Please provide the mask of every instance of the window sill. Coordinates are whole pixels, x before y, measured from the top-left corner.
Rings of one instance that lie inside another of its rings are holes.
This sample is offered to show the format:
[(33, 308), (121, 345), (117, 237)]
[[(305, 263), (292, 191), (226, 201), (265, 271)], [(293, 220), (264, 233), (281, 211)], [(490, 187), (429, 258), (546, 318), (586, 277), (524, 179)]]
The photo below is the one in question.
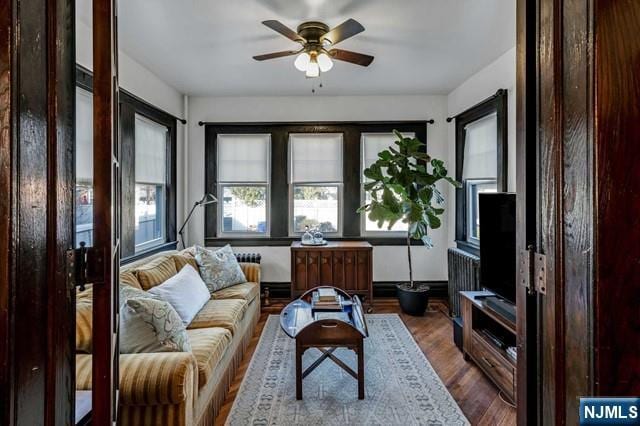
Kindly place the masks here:
[(161, 244), (152, 248), (139, 252), (138, 252), (131, 256), (121, 259), (121, 265), (125, 265), (133, 262), (147, 257), (160, 252), (172, 250), (176, 250), (178, 242), (176, 241)]
[[(210, 247), (223, 246), (227, 244), (238, 246), (256, 247), (260, 246), (271, 247), (286, 247), (290, 246), (292, 242), (301, 240), (299, 237), (281, 237), (259, 238), (229, 238), (225, 237), (213, 238), (205, 238), (205, 245)], [(335, 237), (327, 236), (326, 238), (331, 241), (367, 241), (373, 246), (406, 246), (406, 238), (390, 237), (367, 237), (357, 236), (347, 237), (349, 236)], [(411, 240), (411, 246), (422, 246), (423, 242), (416, 240)]]
[(467, 241), (457, 240), (456, 241), (456, 245), (458, 249), (462, 250), (479, 257), (480, 255), (480, 246), (477, 244), (472, 243)]

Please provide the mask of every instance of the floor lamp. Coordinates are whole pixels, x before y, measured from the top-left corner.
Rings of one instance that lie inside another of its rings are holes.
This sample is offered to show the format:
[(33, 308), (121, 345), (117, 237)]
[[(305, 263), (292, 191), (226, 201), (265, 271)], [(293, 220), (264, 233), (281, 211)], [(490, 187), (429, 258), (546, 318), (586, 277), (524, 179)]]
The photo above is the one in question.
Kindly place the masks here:
[(196, 208), (200, 206), (204, 206), (215, 203), (218, 201), (216, 197), (210, 193), (204, 195), (202, 199), (194, 203), (194, 204), (188, 215), (185, 220), (178, 233), (180, 237), (181, 244), (183, 249), (186, 248), (184, 242), (183, 233), (184, 229), (191, 218)]

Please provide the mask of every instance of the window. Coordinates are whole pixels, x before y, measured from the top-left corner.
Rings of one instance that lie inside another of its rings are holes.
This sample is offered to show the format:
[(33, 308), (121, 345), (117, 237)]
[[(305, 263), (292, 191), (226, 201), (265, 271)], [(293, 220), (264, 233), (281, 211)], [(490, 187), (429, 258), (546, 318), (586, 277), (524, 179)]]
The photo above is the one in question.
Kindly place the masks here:
[(166, 126), (157, 123), (141, 115), (135, 114), (135, 217), (135, 252), (145, 251), (166, 242), (166, 197), (167, 177), (166, 168), (167, 134), (168, 130)]
[[(363, 133), (361, 137), (362, 151), (361, 182), (362, 180), (361, 190), (363, 203), (369, 203), (371, 199), (370, 193), (364, 191), (364, 184), (367, 180), (364, 176), (364, 170), (378, 160), (378, 153), (393, 145), (397, 138), (394, 133)], [(386, 226), (379, 228), (376, 222), (369, 220), (366, 214), (361, 214), (362, 228), (365, 235), (373, 235), (391, 237), (401, 234), (405, 236), (408, 229), (408, 224), (401, 222), (396, 222), (390, 231)], [(409, 137), (415, 137), (415, 133), (411, 132), (404, 132), (402, 136)]]
[(78, 248), (80, 242), (85, 242), (87, 246), (91, 246), (93, 242), (93, 111), (92, 104), (93, 98), (92, 93), (77, 86), (76, 91), (76, 173), (75, 200), (75, 244)]
[(265, 237), (269, 235), (268, 222), (269, 202), (270, 160), (270, 134), (222, 134), (217, 136), (218, 177), (218, 227), (221, 236), (228, 235), (237, 237), (260, 236)]
[(478, 193), (506, 191), (507, 154), (506, 149), (506, 91), (499, 91), (495, 96), (456, 117), (456, 178), (463, 183), (462, 188), (456, 190), (456, 240), (458, 247), (468, 250), (479, 255), (479, 246), (481, 242), (481, 232), (479, 220), (479, 214)]
[(343, 177), (342, 152), (342, 134), (309, 133), (307, 134), (290, 134), (289, 139), (291, 218), (290, 230), (292, 234), (298, 234), (304, 232), (306, 227), (318, 229), (324, 233), (331, 234), (341, 234), (341, 192)]
[[(127, 263), (157, 251), (176, 248), (176, 160), (177, 121), (175, 117), (153, 106), (120, 88), (119, 97), (119, 130), (120, 148), (118, 210), (120, 214), (120, 246), (122, 263)], [(83, 241), (90, 245), (93, 241), (93, 127), (92, 94), (93, 78), (91, 72), (77, 65), (76, 72), (76, 177), (75, 200), (76, 245)]]

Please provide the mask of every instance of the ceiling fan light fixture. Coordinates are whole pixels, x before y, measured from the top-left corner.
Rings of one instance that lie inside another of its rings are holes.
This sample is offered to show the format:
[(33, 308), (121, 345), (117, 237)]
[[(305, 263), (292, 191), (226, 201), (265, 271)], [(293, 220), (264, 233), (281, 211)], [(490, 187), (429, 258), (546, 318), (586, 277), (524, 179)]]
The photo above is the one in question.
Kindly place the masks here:
[(308, 67), (309, 64), (311, 60), (311, 56), (306, 52), (302, 52), (296, 59), (294, 63), (294, 65), (298, 70), (303, 72), (307, 71)]
[(333, 65), (333, 62), (328, 54), (324, 52), (321, 52), (317, 57), (317, 62), (319, 66), (321, 72), (326, 72), (332, 69)]
[(320, 73), (320, 68), (317, 61), (313, 57), (312, 59), (309, 63), (306, 70), (306, 77), (310, 78), (314, 78), (319, 77)]

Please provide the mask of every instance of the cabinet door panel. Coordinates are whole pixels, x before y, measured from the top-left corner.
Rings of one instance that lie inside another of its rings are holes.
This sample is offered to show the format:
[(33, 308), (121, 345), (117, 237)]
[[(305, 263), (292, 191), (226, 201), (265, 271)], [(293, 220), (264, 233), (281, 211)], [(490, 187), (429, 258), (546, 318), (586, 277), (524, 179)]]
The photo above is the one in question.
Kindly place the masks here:
[(333, 270), (333, 266), (332, 251), (322, 251), (320, 254), (320, 285), (334, 285)]
[(347, 288), (345, 286), (344, 252), (340, 251), (333, 251), (333, 285), (339, 288), (343, 289)]
[(310, 251), (307, 255), (307, 288), (312, 288), (317, 286), (321, 284), (320, 277), (320, 253), (316, 251)]
[(366, 291), (369, 287), (369, 282), (370, 278), (369, 273), (369, 252), (365, 251), (358, 251), (356, 256), (357, 262), (357, 280), (356, 289), (362, 291)]
[(307, 256), (306, 252), (300, 251), (296, 251), (293, 256), (294, 258), (294, 281), (293, 285), (295, 291), (302, 291), (306, 290), (307, 286)]
[(357, 261), (355, 252), (351, 251), (346, 251), (344, 254), (344, 281), (346, 290), (355, 290), (357, 287), (357, 280), (356, 263)]

